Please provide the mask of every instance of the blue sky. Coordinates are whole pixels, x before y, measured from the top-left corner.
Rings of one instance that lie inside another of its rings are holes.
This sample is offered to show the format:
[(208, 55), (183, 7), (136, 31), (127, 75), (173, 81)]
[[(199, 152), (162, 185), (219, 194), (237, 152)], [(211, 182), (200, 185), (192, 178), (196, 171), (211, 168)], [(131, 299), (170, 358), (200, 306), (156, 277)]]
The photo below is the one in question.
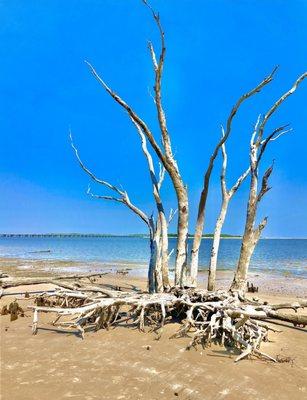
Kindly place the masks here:
[[(77, 165), (68, 142), (68, 127), (71, 126), (81, 157), (97, 175), (127, 189), (132, 200), (146, 211), (154, 210), (149, 179), (138, 137), (126, 115), (102, 89), (90, 74), (84, 63), (85, 58), (90, 61), (109, 84), (131, 104), (159, 136), (155, 118), (155, 109), (149, 93), (153, 84), (153, 73), (146, 43), (150, 39), (158, 46), (158, 35), (150, 14), (139, 0), (44, 0), (0, 0), (0, 232), (90, 232), (129, 233), (146, 231), (144, 225), (121, 205), (89, 199), (85, 193), (89, 180)], [(280, 68), (274, 81), (263, 92), (244, 104), (235, 121), (232, 135), (228, 143), (229, 162), (228, 177), (229, 185), (246, 168), (248, 161), (248, 144), (252, 127), (259, 113), (263, 113), (307, 68), (306, 44), (307, 40), (307, 3), (303, 0), (201, 0), (156, 0), (151, 3), (160, 13), (166, 34), (167, 52), (164, 80), (164, 100), (172, 142), (183, 177), (188, 186), (191, 204), (191, 233), (194, 227), (198, 198), (202, 185), (203, 173), (214, 145), (220, 134), (220, 125), (224, 123), (231, 107), (240, 95), (254, 86), (278, 64)], [(273, 188), (262, 202), (258, 218), (268, 214), (269, 220), (264, 236), (275, 237), (307, 237), (307, 148), (306, 144), (307, 124), (306, 111), (307, 81), (277, 112), (269, 127), (290, 123), (294, 131), (272, 144), (263, 161), (263, 169), (275, 158), (275, 168), (271, 181)], [(241, 234), (244, 224), (248, 186), (246, 182), (231, 204), (224, 232)], [(212, 182), (208, 208), (206, 233), (212, 231), (220, 203), (219, 174), (220, 163), (218, 159)], [(170, 184), (167, 180), (162, 191), (167, 208), (177, 205)], [(107, 194), (105, 189), (93, 185), (94, 192)]]

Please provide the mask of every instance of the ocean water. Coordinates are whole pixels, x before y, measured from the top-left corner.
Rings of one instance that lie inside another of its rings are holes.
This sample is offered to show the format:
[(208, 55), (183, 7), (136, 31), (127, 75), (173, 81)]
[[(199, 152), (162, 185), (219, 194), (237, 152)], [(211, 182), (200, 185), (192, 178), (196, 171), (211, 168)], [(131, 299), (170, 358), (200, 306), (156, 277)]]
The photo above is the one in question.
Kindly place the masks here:
[[(82, 261), (82, 263), (91, 262), (120, 263), (134, 264), (146, 264), (149, 256), (148, 243), (147, 238), (126, 237), (4, 237), (0, 237), (0, 257), (7, 257), (29, 259), (41, 259)], [(287, 273), (307, 279), (307, 239), (263, 239), (259, 242), (252, 259), (250, 269), (256, 271), (275, 273)], [(237, 239), (222, 239), (221, 242), (218, 263), (218, 269), (230, 270), (235, 268), (239, 255), (241, 241)], [(212, 241), (204, 238), (200, 250), (200, 269), (207, 269)], [(170, 239), (170, 250), (176, 246), (176, 239)], [(172, 266), (174, 262), (174, 254), (170, 261)], [(189, 245), (190, 249), (192, 242), (190, 239)]]

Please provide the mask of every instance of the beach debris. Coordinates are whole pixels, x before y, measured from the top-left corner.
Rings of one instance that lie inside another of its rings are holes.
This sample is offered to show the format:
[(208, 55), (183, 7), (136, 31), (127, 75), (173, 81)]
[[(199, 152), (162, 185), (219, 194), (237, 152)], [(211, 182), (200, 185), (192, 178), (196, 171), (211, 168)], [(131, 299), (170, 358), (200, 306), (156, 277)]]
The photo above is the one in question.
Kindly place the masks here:
[[(267, 302), (255, 301), (243, 297), (241, 292), (217, 290), (213, 292), (198, 288), (192, 288), (182, 289), (174, 286), (169, 292), (155, 293), (150, 293), (132, 290), (128, 291), (106, 288), (101, 284), (92, 285), (86, 278), (86, 274), (77, 276), (46, 278), (13, 278), (0, 280), (3, 288), (35, 283), (53, 283), (59, 287), (50, 292), (40, 293), (34, 296), (35, 305), (27, 307), (33, 311), (32, 333), (37, 334), (40, 313), (51, 313), (56, 315), (52, 322), (53, 326), (72, 332), (78, 332), (83, 339), (87, 331), (94, 331), (122, 325), (136, 327), (143, 332), (148, 331), (160, 335), (165, 324), (174, 322), (182, 324), (172, 338), (188, 336), (192, 338), (186, 348), (188, 350), (200, 346), (204, 349), (214, 343), (239, 351), (239, 355), (234, 361), (239, 361), (252, 355), (276, 362), (276, 359), (260, 350), (261, 343), (268, 340), (269, 331), (280, 332), (267, 325), (267, 321), (281, 320), (300, 327), (307, 325), (307, 315), (298, 314), (297, 310), (307, 306), (307, 300), (298, 301), (272, 305)], [(8, 311), (11, 315), (11, 320), (24, 313), (15, 300), (9, 307)], [(293, 310), (296, 313), (286, 313), (279, 311), (284, 309)]]
[(90, 285), (84, 281), (71, 282), (68, 289), (66, 281), (57, 280), (61, 287), (52, 292), (43, 293), (36, 296), (35, 305), (27, 307), (33, 311), (32, 333), (37, 334), (40, 313), (51, 313), (56, 315), (52, 322), (53, 326), (75, 333), (77, 331), (83, 339), (87, 331), (94, 331), (122, 325), (136, 327), (143, 332), (152, 332), (160, 334), (165, 324), (173, 322), (180, 323), (180, 329), (170, 338), (185, 337), (192, 337), (186, 348), (186, 350), (200, 346), (204, 349), (214, 343), (219, 344), (228, 349), (236, 349), (239, 353), (235, 361), (239, 361), (246, 357), (255, 356), (276, 362), (276, 358), (272, 357), (260, 350), (261, 343), (268, 340), (269, 331), (279, 332), (265, 323), (276, 319), (302, 326), (307, 324), (307, 315), (283, 313), (279, 310), (286, 309), (296, 310), (307, 306), (307, 300), (273, 305), (264, 302), (248, 300), (236, 292), (231, 292), (219, 290), (212, 292), (202, 289), (191, 288), (187, 289), (174, 288), (168, 293), (155, 293), (151, 294), (139, 291), (122, 291), (107, 289), (99, 285), (95, 286)]
[(1, 310), (1, 315), (7, 315), (9, 312), (7, 306), (8, 305), (4, 305)]
[[(110, 273), (110, 271), (108, 270), (103, 272), (86, 274), (79, 274), (61, 275), (49, 277), (43, 277), (21, 278), (16, 278), (7, 276), (5, 277), (0, 277), (0, 298), (6, 295), (11, 295), (11, 292), (6, 293), (4, 289), (14, 287), (22, 286), (26, 285), (45, 284), (52, 284), (60, 287), (65, 288), (72, 290), (83, 285), (79, 284), (82, 279), (96, 277), (101, 277)], [(71, 283), (72, 279), (76, 282)]]
[(51, 253), (51, 250), (49, 249), (45, 250), (40, 250), (34, 251), (30, 251), (29, 254), (34, 254), (38, 253), (36, 254), (45, 253)]
[(277, 354), (276, 357), (276, 361), (279, 363), (290, 363), (292, 366), (294, 362), (294, 358), (290, 356), (286, 356), (279, 354)]
[(117, 269), (116, 274), (120, 274), (124, 276), (128, 275), (129, 273), (129, 269), (120, 269), (122, 270), (118, 270)]
[(254, 284), (253, 283), (247, 282), (247, 292), (251, 293), (255, 293), (259, 291), (259, 287), (254, 286)]
[(17, 320), (18, 318), (18, 316), (24, 317), (24, 311), (19, 305), (17, 301), (15, 300), (9, 304), (9, 306), (6, 305), (2, 307), (1, 314), (2, 315), (10, 315), (10, 320), (11, 322)]

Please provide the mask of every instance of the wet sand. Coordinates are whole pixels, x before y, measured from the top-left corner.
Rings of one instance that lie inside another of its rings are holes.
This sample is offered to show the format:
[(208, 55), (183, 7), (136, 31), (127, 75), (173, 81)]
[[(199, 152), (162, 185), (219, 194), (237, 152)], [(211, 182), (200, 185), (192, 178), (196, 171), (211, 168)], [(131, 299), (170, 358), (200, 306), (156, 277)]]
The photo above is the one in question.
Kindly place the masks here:
[[(74, 261), (56, 260), (35, 260), (12, 258), (0, 258), (0, 271), (7, 273), (13, 276), (23, 277), (40, 276), (51, 276), (59, 274), (76, 273), (96, 273), (108, 271), (113, 272), (124, 269), (129, 269), (129, 276), (142, 281), (146, 278), (146, 274), (147, 268), (146, 264), (126, 263), (113, 263), (91, 262), (87, 263)], [(307, 278), (299, 277), (289, 274), (272, 274), (257, 271), (249, 273), (249, 281), (258, 286), (261, 293), (270, 294), (275, 294), (289, 296), (299, 296), (303, 297), (307, 296)], [(233, 271), (227, 270), (217, 270), (217, 287), (226, 290), (229, 286), (233, 277)], [(199, 282), (200, 286), (205, 287), (207, 282), (207, 271), (200, 271), (199, 276)]]
[[(243, 360), (236, 364), (234, 362), (235, 355), (220, 347), (214, 346), (205, 350), (184, 350), (190, 338), (168, 339), (179, 326), (175, 324), (169, 324), (165, 328), (159, 341), (153, 333), (141, 333), (128, 327), (117, 327), (108, 331), (88, 332), (83, 340), (73, 334), (64, 333), (54, 330), (50, 322), (52, 318), (49, 314), (42, 317), (40, 323), (43, 327), (35, 337), (31, 335), (32, 312), (27, 311), (26, 316), (13, 322), (9, 322), (9, 316), (0, 316), (1, 332), (1, 395), (3, 400), (20, 400), (75, 399), (79, 400), (124, 399), (197, 399), (201, 400), (222, 399), (240, 399), (271, 400), (305, 399), (307, 395), (307, 362), (306, 329), (297, 328), (285, 323), (271, 324), (276, 329), (281, 329), (281, 333), (270, 332), (270, 342), (263, 344), (262, 350), (273, 356), (279, 355), (291, 357), (292, 362), (275, 364), (257, 359)], [(251, 276), (253, 284), (261, 283), (257, 297), (276, 303), (299, 297), (306, 297), (306, 284), (301, 285), (298, 279), (286, 278), (280, 279)], [(114, 285), (127, 289), (137, 286), (145, 289), (145, 278), (129, 276), (122, 276), (113, 272), (101, 278), (101, 282), (107, 286)], [(43, 275), (39, 268), (18, 270), (18, 262), (12, 264), (7, 260), (1, 260), (1, 270), (15, 276), (28, 276)], [(17, 296), (17, 292), (46, 289), (45, 285), (10, 288), (11, 296), (4, 296), (0, 302), (0, 306), (8, 304)], [(219, 277), (218, 286), (229, 284), (231, 275), (223, 272)], [(33, 301), (23, 299), (18, 302), (25, 309)], [(205, 277), (201, 276), (201, 284), (205, 283)], [(307, 313), (304, 309), (299, 313)]]

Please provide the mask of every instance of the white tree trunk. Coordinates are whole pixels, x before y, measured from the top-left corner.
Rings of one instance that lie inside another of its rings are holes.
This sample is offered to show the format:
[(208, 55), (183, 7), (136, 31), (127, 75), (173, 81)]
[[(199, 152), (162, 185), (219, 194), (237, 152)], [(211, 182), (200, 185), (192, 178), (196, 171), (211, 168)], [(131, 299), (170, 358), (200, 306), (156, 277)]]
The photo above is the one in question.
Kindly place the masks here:
[(177, 240), (177, 249), (175, 267), (175, 286), (185, 286), (185, 276), (187, 265), (187, 252), (188, 230), (189, 208), (187, 192), (185, 187), (182, 183), (180, 190), (178, 188), (178, 217)]
[(255, 126), (254, 132), (252, 136), (250, 154), (251, 176), (249, 197), (247, 207), (246, 223), (241, 246), (239, 259), (232, 284), (230, 289), (244, 293), (246, 289), (247, 278), (247, 274), (252, 254), (259, 239), (262, 229), (265, 227), (267, 219), (265, 218), (262, 222), (256, 229), (254, 228), (256, 217), (258, 204), (262, 197), (269, 189), (267, 185), (267, 180), (272, 172), (272, 168), (267, 170), (264, 176), (261, 190), (258, 196), (258, 162), (259, 164), (258, 150), (260, 146), (260, 141), (254, 139), (258, 132), (260, 117), (259, 117)]
[(241, 246), (240, 255), (237, 267), (232, 284), (230, 289), (245, 293), (246, 287), (248, 270), (251, 258), (262, 231), (267, 224), (267, 218), (264, 218), (258, 226), (254, 229), (258, 205), (262, 198), (269, 189), (268, 184), (268, 180), (272, 172), (273, 165), (267, 169), (262, 178), (262, 186), (258, 194), (258, 168), (263, 155), (269, 143), (277, 139), (289, 130), (284, 130), (287, 125), (277, 128), (264, 139), (263, 138), (266, 125), (269, 120), (278, 108), (288, 97), (294, 93), (303, 80), (307, 78), (307, 71), (296, 80), (291, 88), (278, 99), (262, 118), (259, 116), (252, 135), (250, 146), (250, 158), (251, 178), (249, 198), (247, 208), (247, 212), (245, 228)]
[(223, 200), (222, 205), (219, 216), (217, 220), (214, 232), (213, 241), (209, 266), (208, 277), (208, 282), (207, 289), (210, 291), (216, 290), (215, 289), (217, 260), (219, 249), (221, 234), (222, 229), (226, 216), (229, 202), (230, 198), (228, 197)]
[(168, 263), (169, 258), (168, 255), (168, 224), (166, 220), (164, 212), (163, 214), (162, 212), (160, 216), (161, 230), (161, 245), (160, 243), (161, 249), (161, 267), (162, 281), (164, 290), (168, 291), (170, 288), (169, 272)]
[(199, 249), (201, 244), (202, 236), (204, 230), (205, 218), (205, 212), (210, 180), (215, 160), (221, 147), (222, 147), (228, 138), (231, 132), (232, 124), (233, 119), (242, 103), (246, 100), (262, 90), (262, 88), (272, 81), (275, 72), (277, 68), (276, 67), (268, 77), (267, 77), (254, 88), (241, 96), (233, 107), (229, 115), (227, 120), (225, 133), (216, 146), (211, 156), (204, 178), (204, 183), (199, 202), (197, 219), (191, 255), (191, 265), (190, 270), (191, 286), (197, 286), (197, 281), (199, 257)]

